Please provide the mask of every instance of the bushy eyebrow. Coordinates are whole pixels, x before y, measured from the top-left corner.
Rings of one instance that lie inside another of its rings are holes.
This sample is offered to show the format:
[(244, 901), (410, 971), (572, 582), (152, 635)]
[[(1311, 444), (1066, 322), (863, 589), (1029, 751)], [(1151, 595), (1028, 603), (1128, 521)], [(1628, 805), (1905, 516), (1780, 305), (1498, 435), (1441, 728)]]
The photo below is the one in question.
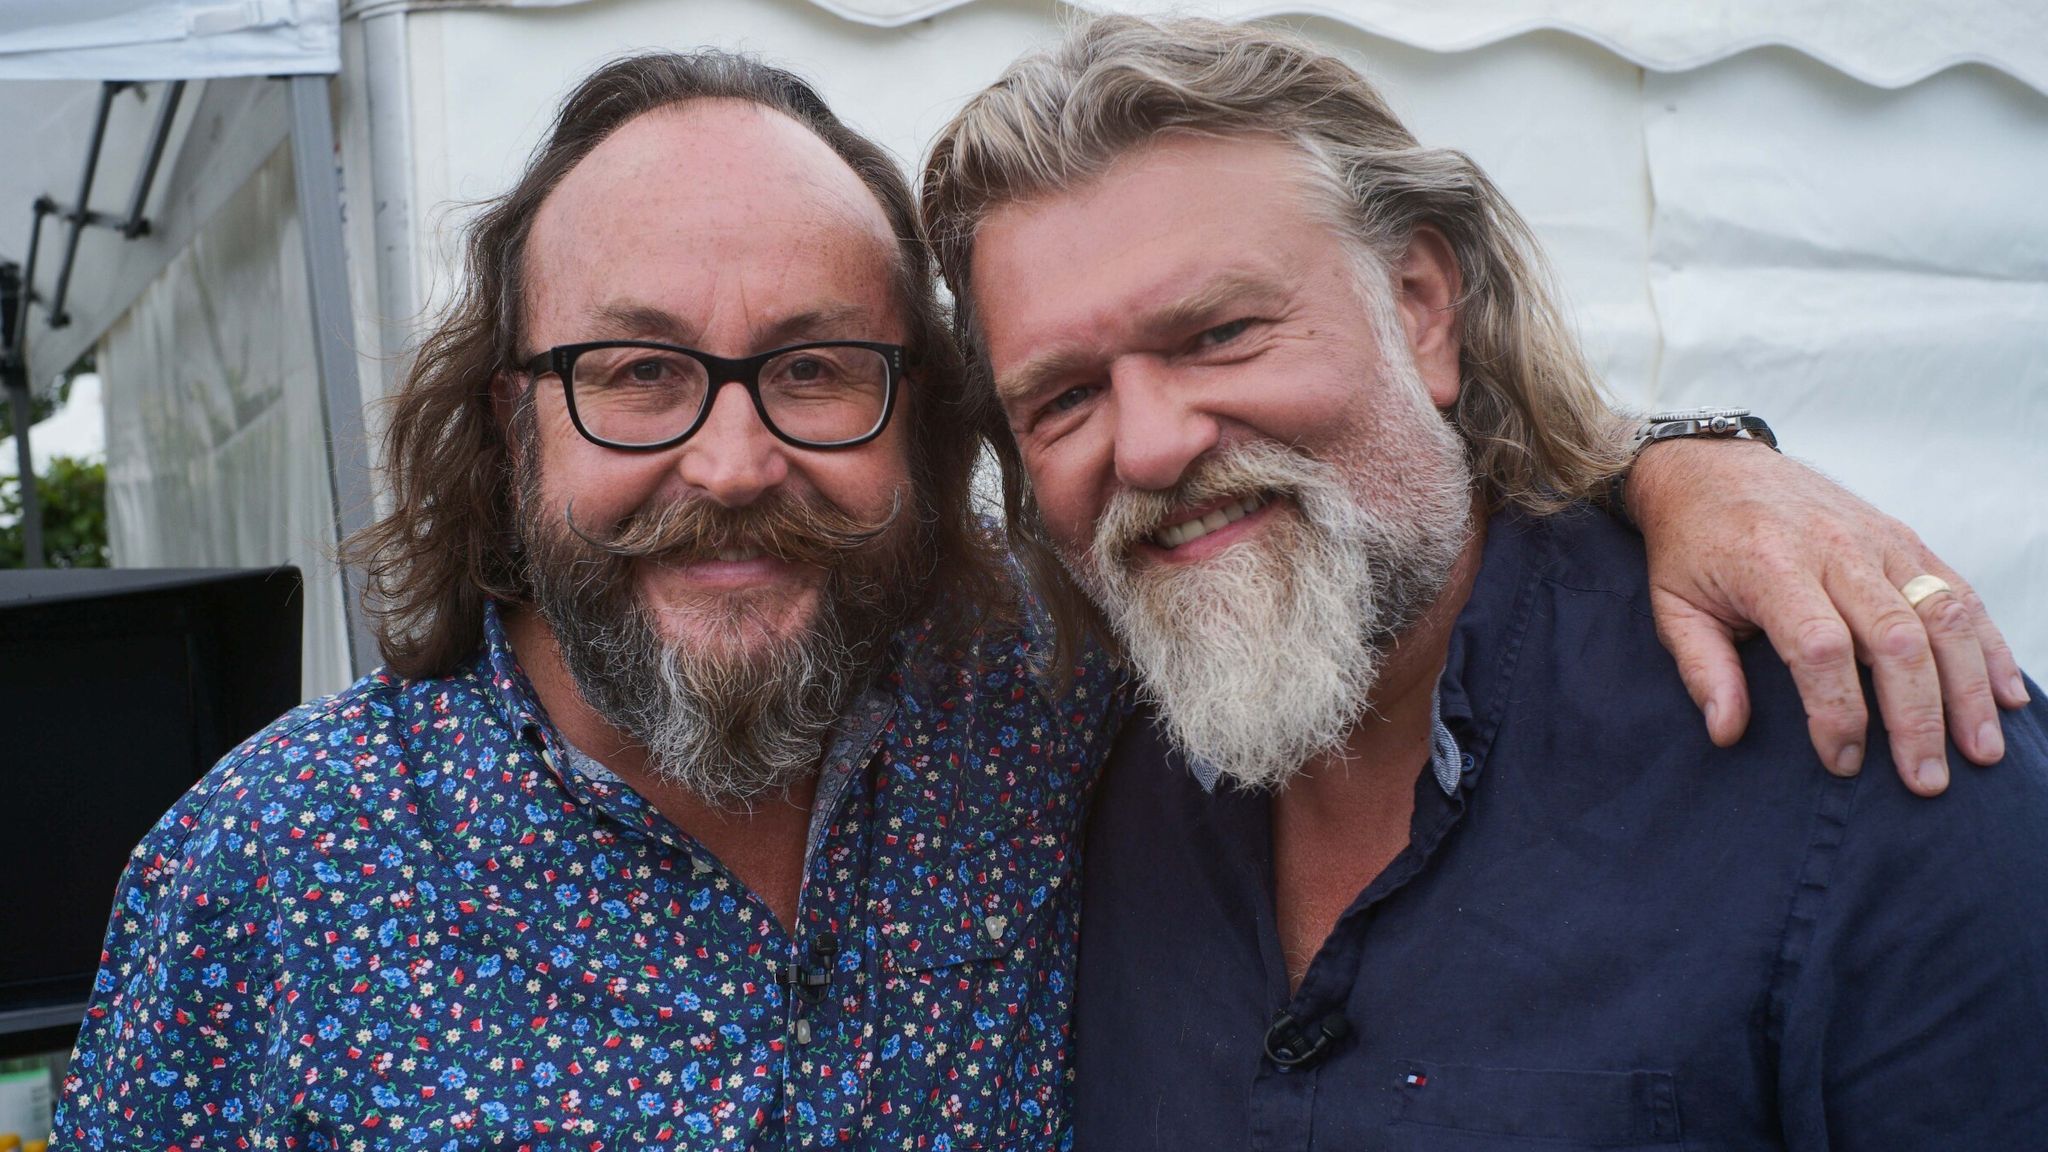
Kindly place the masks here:
[[(757, 352), (788, 344), (830, 339), (885, 340), (891, 338), (865, 307), (849, 304), (829, 304), (788, 315), (755, 332), (751, 348), (733, 354)], [(702, 337), (698, 329), (676, 314), (651, 305), (612, 301), (593, 310), (592, 316), (597, 328), (595, 339), (647, 339), (694, 348)]]
[(593, 339), (648, 339), (690, 346), (698, 337), (696, 330), (675, 314), (650, 305), (621, 302), (610, 302), (593, 309), (592, 318), (597, 322)]
[[(1194, 329), (1219, 323), (1226, 312), (1277, 306), (1284, 294), (1283, 285), (1271, 277), (1242, 270), (1227, 270), (1213, 277), (1193, 291), (1133, 321), (1138, 340), (1147, 344), (1175, 339)], [(1098, 357), (1084, 347), (1056, 345), (1027, 358), (1025, 362), (997, 379), (995, 386), (999, 402), (1007, 407), (1026, 402), (1055, 384), (1091, 367)]]

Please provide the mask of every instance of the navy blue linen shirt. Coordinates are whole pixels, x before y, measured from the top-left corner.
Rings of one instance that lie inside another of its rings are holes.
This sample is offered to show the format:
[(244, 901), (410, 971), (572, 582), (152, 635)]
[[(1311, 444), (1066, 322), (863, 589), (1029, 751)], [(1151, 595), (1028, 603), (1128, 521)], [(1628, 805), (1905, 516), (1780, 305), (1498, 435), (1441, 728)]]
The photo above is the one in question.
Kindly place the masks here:
[[(1126, 728), (1102, 783), (1088, 837), (1077, 1041), (1076, 1147), (1088, 1152), (1321, 1149), (1457, 1152), (1780, 1149), (2023, 1150), (2048, 1148), (2048, 743), (2042, 699), (2004, 718), (2008, 755), (1995, 769), (1961, 768), (1946, 796), (1922, 801), (1904, 790), (1874, 724), (1863, 774), (1837, 780), (1814, 763), (1800, 701), (1785, 669), (1762, 641), (1743, 647), (1755, 715), (1738, 747), (1714, 749), (1652, 627), (1640, 542), (1604, 516), (1573, 514), (1545, 521), (1495, 516), (1475, 589), (1457, 624), (1439, 686), (1441, 715), (1469, 758), (1454, 791), (1420, 774), (1409, 846), (1355, 899), (1291, 996), (1275, 924), (1269, 799), (1226, 786), (1207, 794), (1142, 716)], [(1298, 1025), (1277, 1051), (1302, 1053), (1328, 1021), (1349, 1031), (1291, 1072), (1264, 1053), (1269, 1027), (1283, 1009)]]
[(973, 1148), (1052, 1149), (1065, 1143), (1076, 894), (1070, 878), (1084, 800), (1122, 705), (1099, 658), (1063, 696), (1044, 690), (1029, 638), (987, 636), (973, 655), (935, 651), (917, 629), (897, 636), (891, 669), (843, 722), (822, 777), (796, 922), (786, 927), (712, 855), (620, 780), (573, 753), (547, 721), (492, 612), (478, 656), (450, 677), (406, 681), (380, 673), (287, 715), (223, 760), (142, 840), (120, 885), (97, 980), (58, 1110), (53, 1147), (119, 1150), (342, 1149), (762, 1149), (845, 1145), (926, 1152)]

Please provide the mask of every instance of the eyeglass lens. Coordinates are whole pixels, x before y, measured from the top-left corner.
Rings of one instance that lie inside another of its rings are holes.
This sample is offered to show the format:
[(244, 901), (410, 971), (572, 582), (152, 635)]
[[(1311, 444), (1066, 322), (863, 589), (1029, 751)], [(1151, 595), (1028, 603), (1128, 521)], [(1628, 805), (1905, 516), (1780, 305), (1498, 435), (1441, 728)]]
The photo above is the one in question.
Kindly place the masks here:
[[(575, 359), (572, 383), (577, 413), (589, 432), (600, 439), (622, 445), (659, 444), (682, 434), (696, 421), (705, 401), (710, 378), (704, 364), (682, 353), (649, 348), (618, 347), (589, 349)], [(889, 374), (888, 357), (873, 349), (839, 346), (797, 349), (771, 358), (759, 371), (759, 394), (771, 425), (785, 435), (798, 440), (825, 443), (854, 439), (871, 432), (882, 418)]]

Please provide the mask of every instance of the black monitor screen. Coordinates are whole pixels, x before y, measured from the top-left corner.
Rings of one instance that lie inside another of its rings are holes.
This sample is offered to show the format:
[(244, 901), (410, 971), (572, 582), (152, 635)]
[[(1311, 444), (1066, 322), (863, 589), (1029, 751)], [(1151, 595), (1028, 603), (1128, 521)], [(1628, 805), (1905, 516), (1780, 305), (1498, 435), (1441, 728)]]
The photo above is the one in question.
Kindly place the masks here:
[(136, 842), (216, 759), (300, 700), (300, 580), (295, 569), (252, 572), (160, 571), (0, 573), (0, 777), (8, 794), (0, 812), (0, 1014), (83, 1003), (97, 964), (117, 881)]

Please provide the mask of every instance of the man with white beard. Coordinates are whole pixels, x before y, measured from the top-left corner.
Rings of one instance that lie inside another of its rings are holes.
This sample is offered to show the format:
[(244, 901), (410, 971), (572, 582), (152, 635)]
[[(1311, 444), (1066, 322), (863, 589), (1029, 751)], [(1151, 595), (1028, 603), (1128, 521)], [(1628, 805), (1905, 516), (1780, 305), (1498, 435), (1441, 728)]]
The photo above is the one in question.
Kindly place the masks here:
[[(924, 175), (924, 211), (984, 383), (1006, 411), (1013, 535), (1057, 552), (1139, 674), (1155, 722), (1127, 725), (1098, 791), (1088, 838), (1077, 1037), (1076, 1146), (1091, 1150), (2044, 1149), (2048, 1141), (2048, 711), (2038, 701), (2002, 719), (2003, 763), (1920, 809), (1892, 771), (1800, 777), (1807, 723), (1788, 665), (1760, 642), (1739, 651), (1754, 703), (1746, 737), (1719, 748), (1690, 721), (1686, 689), (1659, 645), (1640, 539), (1582, 505), (1605, 471), (1573, 434), (1613, 418), (1549, 299), (1527, 230), (1469, 159), (1420, 146), (1349, 66), (1303, 42), (1250, 27), (1106, 17), (1014, 65), (941, 132)], [(1891, 568), (1887, 626), (1936, 629), (1959, 597), (1947, 580)], [(1948, 779), (1940, 753), (1898, 764), (1922, 790)], [(1851, 739), (1892, 768), (1877, 727)]]
[[(472, 222), (460, 295), (410, 369), (390, 421), (391, 512), (361, 542), (380, 594), (385, 669), (283, 718), (222, 761), (146, 836), (123, 880), (58, 1119), (61, 1148), (978, 1148), (1057, 1149), (1067, 1142), (1081, 811), (1124, 699), (1099, 652), (1056, 668), (968, 484), (990, 412), (966, 391), (902, 173), (793, 75), (745, 57), (709, 52), (625, 57), (580, 82), (515, 185)], [(1862, 525), (1869, 550), (1912, 539), (1902, 528), (1807, 502), (1818, 481), (1779, 476), (1752, 548), (1736, 555), (1692, 535), (1666, 563), (1771, 599), (1819, 595), (1821, 570), (1782, 541)], [(1967, 661), (1910, 678), (1938, 733), (1945, 685), (1958, 723), (1989, 704), (1986, 658), (1966, 617)], [(1295, 613), (1310, 632), (1368, 608), (1340, 573)], [(1733, 489), (1770, 472), (1766, 459), (1709, 448)], [(1711, 513), (1712, 494), (1669, 487), (1649, 505)], [(1346, 537), (1429, 524), (1394, 508), (1385, 525), (1344, 527)], [(1322, 666), (1363, 693), (1354, 654), (1335, 653)], [(1822, 775), (1804, 758), (1782, 768), (1794, 780)], [(1389, 570), (1389, 596), (1422, 575)]]

